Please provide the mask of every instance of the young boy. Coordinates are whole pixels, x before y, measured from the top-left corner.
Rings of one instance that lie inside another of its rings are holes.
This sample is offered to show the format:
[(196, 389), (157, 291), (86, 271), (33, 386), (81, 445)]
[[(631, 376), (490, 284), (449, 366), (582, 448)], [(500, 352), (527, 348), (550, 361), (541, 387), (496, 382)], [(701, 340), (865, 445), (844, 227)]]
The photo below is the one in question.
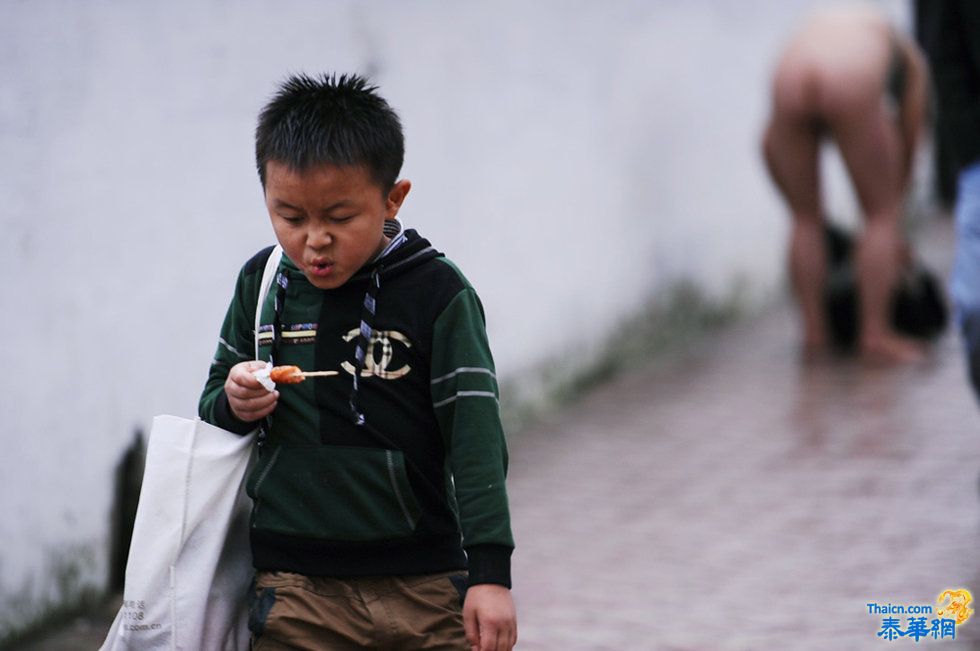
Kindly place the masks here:
[[(513, 547), (505, 486), (507, 454), (499, 416), (497, 386), (479, 298), (458, 269), (413, 230), (398, 232), (397, 214), (411, 187), (409, 180), (398, 180), (405, 148), (399, 119), (383, 98), (359, 76), (290, 77), (260, 114), (256, 135), (256, 162), (273, 228), (284, 253), (275, 282), (262, 308), (259, 332), (252, 334), (260, 281), (272, 247), (257, 254), (242, 268), (199, 408), (203, 420), (243, 434), (261, 425), (258, 460), (246, 483), (252, 500), (251, 543), (256, 574), (256, 598), (249, 617), (255, 649), (511, 649), (516, 641), (516, 616), (510, 592), (510, 557)], [(266, 390), (253, 375), (266, 361), (336, 374)], [(256, 335), (262, 361), (250, 360)]]

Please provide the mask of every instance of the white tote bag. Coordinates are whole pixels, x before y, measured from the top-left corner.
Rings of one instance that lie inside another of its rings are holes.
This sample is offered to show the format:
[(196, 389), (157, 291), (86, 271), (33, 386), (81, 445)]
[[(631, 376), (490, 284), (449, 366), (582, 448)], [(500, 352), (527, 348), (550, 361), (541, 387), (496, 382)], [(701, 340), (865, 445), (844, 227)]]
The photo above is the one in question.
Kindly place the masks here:
[[(252, 501), (245, 495), (244, 485), (256, 434), (241, 436), (201, 421), (165, 415), (154, 418), (148, 442), (145, 469), (125, 576), (123, 602), (104, 643), (101, 651), (144, 651), (167, 650), (206, 651), (240, 651), (248, 648), (247, 609), (248, 593), (253, 574), (249, 541), (249, 515)], [(258, 331), (261, 309), (282, 253), (278, 245), (267, 263), (260, 286), (255, 326)]]
[(251, 503), (242, 488), (255, 434), (242, 437), (198, 420), (162, 415), (154, 419), (148, 443), (145, 471), (126, 571), (123, 603), (102, 649), (106, 651), (152, 650), (233, 651), (248, 648), (247, 595), (253, 572), (248, 541), (248, 522)]

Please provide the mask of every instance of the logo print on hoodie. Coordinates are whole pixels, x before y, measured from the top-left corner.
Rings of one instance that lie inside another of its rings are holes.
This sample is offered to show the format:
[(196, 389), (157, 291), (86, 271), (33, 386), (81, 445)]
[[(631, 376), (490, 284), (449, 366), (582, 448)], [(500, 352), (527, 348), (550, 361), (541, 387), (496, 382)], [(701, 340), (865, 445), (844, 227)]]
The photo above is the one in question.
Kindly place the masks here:
[[(412, 370), (407, 363), (397, 369), (392, 370), (388, 368), (394, 357), (394, 341), (407, 348), (412, 348), (411, 341), (402, 333), (392, 330), (373, 331), (365, 352), (365, 367), (361, 373), (361, 377), (369, 377), (374, 376), (386, 380), (394, 380), (405, 376)], [(344, 337), (345, 341), (350, 342), (356, 339), (360, 332), (357, 328), (349, 331)], [(348, 373), (353, 375), (355, 369), (351, 363), (344, 361), (341, 366)], [(376, 348), (380, 343), (380, 358), (376, 356)]]

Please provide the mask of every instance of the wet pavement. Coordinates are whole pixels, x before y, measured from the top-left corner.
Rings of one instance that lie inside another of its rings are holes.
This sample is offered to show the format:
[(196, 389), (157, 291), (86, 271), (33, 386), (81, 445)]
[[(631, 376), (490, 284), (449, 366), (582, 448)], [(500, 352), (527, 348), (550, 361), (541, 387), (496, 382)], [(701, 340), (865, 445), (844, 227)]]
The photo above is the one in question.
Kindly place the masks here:
[[(884, 614), (870, 615), (867, 604), (933, 604), (944, 589), (966, 587), (980, 598), (980, 411), (967, 385), (957, 340), (949, 333), (936, 344), (928, 361), (911, 367), (873, 368), (841, 359), (803, 365), (797, 360), (794, 313), (787, 304), (731, 328), (687, 354), (619, 378), (521, 436), (512, 446), (509, 484), (518, 550), (513, 561), (521, 650), (863, 649), (913, 646), (980, 649), (980, 615), (974, 615), (949, 639), (880, 639)], [(929, 243), (948, 258), (950, 234), (941, 228)], [(907, 615), (898, 615), (901, 631), (907, 628)]]
[[(927, 363), (901, 368), (869, 368), (853, 361), (831, 360), (804, 365), (797, 360), (794, 317), (789, 305), (782, 305), (725, 330), (692, 350), (620, 377), (521, 434), (511, 445), (510, 492), (518, 550), (514, 559), (515, 598), (518, 604), (521, 650), (836, 650), (907, 647), (980, 649), (980, 614), (956, 630), (956, 641), (905, 638), (889, 642), (878, 637), (884, 615), (869, 614), (867, 604), (934, 604), (941, 590), (965, 586), (980, 598), (980, 411), (967, 386), (957, 342), (950, 333), (939, 341)], [(108, 621), (79, 620), (73, 628), (29, 648), (37, 650), (97, 649)], [(930, 244), (945, 259), (951, 249), (949, 232), (939, 229)]]

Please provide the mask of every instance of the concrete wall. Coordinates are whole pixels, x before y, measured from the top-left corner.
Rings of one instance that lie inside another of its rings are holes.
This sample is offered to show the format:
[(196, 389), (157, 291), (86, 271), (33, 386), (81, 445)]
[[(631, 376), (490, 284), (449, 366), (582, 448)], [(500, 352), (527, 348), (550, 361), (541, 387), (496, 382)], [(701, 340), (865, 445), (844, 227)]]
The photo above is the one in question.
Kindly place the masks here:
[[(761, 168), (757, 144), (766, 109), (767, 74), (785, 33), (814, 2), (775, 0), (747, 2), (609, 2), (356, 2), (74, 2), (0, 2), (0, 256), (4, 373), (0, 373), (0, 428), (5, 446), (0, 477), (0, 619), (24, 619), (61, 590), (55, 577), (74, 567), (80, 584), (104, 582), (112, 469), (136, 426), (148, 424), (154, 413), (193, 415), (236, 273), (246, 257), (273, 241), (252, 163), (252, 134), (256, 113), (285, 74), (292, 71), (359, 71), (371, 75), (404, 119), (408, 151), (404, 173), (415, 185), (401, 216), (459, 262), (483, 297), (499, 369), (505, 378), (533, 375), (538, 364), (557, 357), (580, 359), (648, 299), (682, 278), (696, 283), (709, 298), (725, 299), (741, 282), (751, 303), (765, 300), (781, 287), (786, 218)], [(889, 1), (886, 8), (902, 19), (905, 5)], [(847, 188), (833, 192), (847, 211)]]

